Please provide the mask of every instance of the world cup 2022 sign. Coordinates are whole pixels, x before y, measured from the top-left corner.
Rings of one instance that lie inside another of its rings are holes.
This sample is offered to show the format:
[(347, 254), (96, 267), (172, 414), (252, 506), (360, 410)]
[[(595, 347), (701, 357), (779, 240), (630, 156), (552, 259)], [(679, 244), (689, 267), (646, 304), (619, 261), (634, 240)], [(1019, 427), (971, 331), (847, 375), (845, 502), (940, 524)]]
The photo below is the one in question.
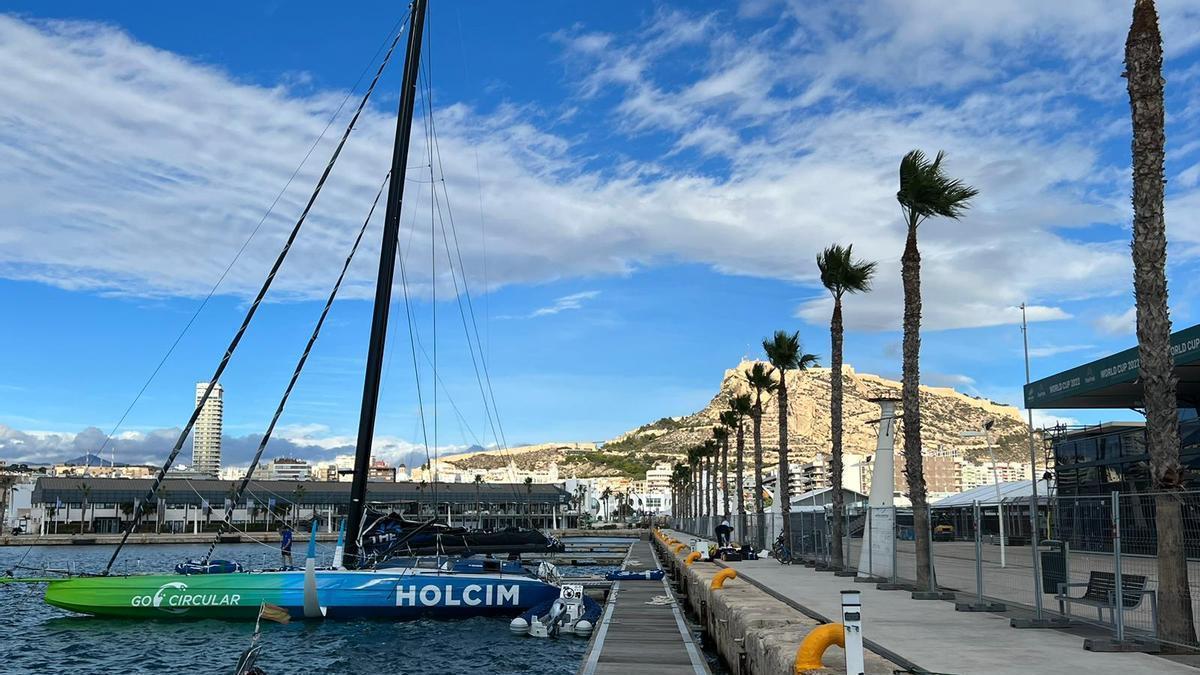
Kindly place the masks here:
[(520, 585), (488, 584), (469, 584), (460, 588), (449, 584), (441, 585), (427, 584), (422, 586), (404, 585), (396, 587), (396, 605), (410, 607), (423, 606), (427, 607), (436, 606), (515, 606), (519, 605)]

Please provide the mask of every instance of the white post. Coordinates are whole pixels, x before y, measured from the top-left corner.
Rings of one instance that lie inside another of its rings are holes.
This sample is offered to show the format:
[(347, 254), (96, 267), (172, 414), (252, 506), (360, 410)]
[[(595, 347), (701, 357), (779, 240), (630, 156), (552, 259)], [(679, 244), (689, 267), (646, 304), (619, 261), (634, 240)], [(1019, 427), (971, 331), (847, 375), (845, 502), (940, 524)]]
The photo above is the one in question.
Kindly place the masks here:
[(843, 622), (846, 668), (847, 675), (863, 675), (865, 671), (861, 609), (861, 593), (856, 590), (842, 590), (841, 595), (842, 623)]
[(985, 431), (985, 437), (988, 451), (992, 464), (994, 482), (997, 500), (1000, 542), (1000, 567), (1006, 568), (1006, 543), (1002, 499), (998, 474), (994, 452), (990, 439), (990, 429)]
[(875, 454), (872, 463), (872, 481), (868, 506), (868, 512), (871, 522), (865, 534), (858, 565), (860, 576), (870, 576), (888, 578), (894, 575), (895, 530), (894, 485), (894, 453), (896, 406), (897, 399), (873, 399), (880, 406), (881, 414)]

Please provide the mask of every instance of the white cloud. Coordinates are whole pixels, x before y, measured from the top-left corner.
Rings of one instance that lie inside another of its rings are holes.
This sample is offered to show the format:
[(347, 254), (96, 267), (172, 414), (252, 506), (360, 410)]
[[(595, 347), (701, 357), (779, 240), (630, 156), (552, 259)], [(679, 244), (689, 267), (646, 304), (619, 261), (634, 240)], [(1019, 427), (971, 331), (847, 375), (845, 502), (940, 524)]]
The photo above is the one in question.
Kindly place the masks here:
[(558, 298), (552, 305), (540, 308), (532, 312), (531, 317), (538, 317), (552, 315), (565, 311), (581, 309), (585, 301), (593, 299), (601, 293), (593, 290), (576, 293)]
[(1041, 358), (1055, 356), (1061, 354), (1091, 349), (1095, 349), (1095, 345), (1087, 344), (1075, 344), (1071, 345), (1050, 345), (1029, 347), (1029, 353), (1030, 357)]
[(1136, 307), (1131, 307), (1125, 311), (1118, 314), (1107, 313), (1099, 316), (1092, 323), (1098, 331), (1108, 335), (1121, 336), (1133, 334), (1136, 328)]
[[(502, 105), (486, 116), (460, 104), (437, 111), (440, 146), (472, 289), (481, 289), (483, 244), (473, 228), (477, 155), (488, 224), (488, 284), (498, 286), (614, 274), (664, 262), (700, 263), (728, 273), (815, 283), (814, 255), (830, 242), (854, 243), (856, 253), (881, 262), (874, 292), (847, 300), (846, 323), (852, 329), (896, 329), (901, 308), (898, 261), (904, 238), (894, 200), (896, 163), (912, 146), (949, 151), (949, 169), (983, 191), (963, 222), (932, 221), (922, 226), (924, 325), (930, 329), (1014, 323), (1020, 302), (1032, 301), (1030, 320), (1066, 319), (1065, 302), (1127, 292), (1130, 265), (1126, 241), (1082, 242), (1071, 234), (1093, 223), (1120, 223), (1128, 216), (1124, 170), (1104, 164), (1094, 147), (1121, 118), (1119, 77), (1090, 91), (1082, 75), (1120, 60), (1095, 42), (1118, 35), (1125, 17), (1084, 2), (1042, 4), (1011, 1), (979, 12), (941, 12), (906, 3), (881, 2), (747, 35), (714, 32), (713, 18), (661, 11), (635, 35), (604, 35), (577, 28), (557, 36), (581, 71), (580, 97), (616, 90), (617, 136), (655, 131), (669, 137), (683, 168), (637, 163), (637, 171), (588, 170), (573, 139), (549, 133), (518, 105)], [(88, 23), (37, 23), (0, 16), (0, 97), (6, 104), (0, 129), (0, 276), (44, 282), (67, 288), (147, 296), (203, 294), (223, 268), (342, 97), (343, 92), (298, 93), (240, 83), (227, 73), (136, 42), (117, 29)], [(387, 166), (392, 113), (381, 108), (368, 110), (276, 284), (275, 298), (322, 298)], [(224, 284), (223, 292), (245, 296), (255, 289), (331, 148), (327, 138)], [(414, 293), (429, 292), (429, 228), (412, 228), (415, 210), (406, 213), (404, 242)], [(377, 237), (369, 237), (343, 294), (369, 298)], [(685, 81), (662, 79), (655, 67), (686, 48), (702, 54)], [(1164, 26), (1180, 36), (1200, 18), (1178, 3), (1163, 3)], [(1080, 95), (1102, 94), (1118, 113), (1081, 123)], [(728, 172), (704, 173), (688, 168), (681, 153), (692, 150), (728, 164)], [(822, 297), (797, 309), (805, 320), (825, 324), (829, 308)], [(1052, 72), (1029, 64), (1049, 44), (1063, 65)], [(406, 203), (428, 207), (428, 185), (413, 183)], [(931, 84), (927, 79), (953, 61), (956, 80)], [(969, 94), (941, 100), (937, 92), (970, 86)], [(879, 88), (880, 97), (856, 94), (858, 84)], [(745, 12), (770, 11), (770, 5), (750, 3)], [(424, 152), (423, 134), (416, 133), (414, 153)]]
[(1060, 415), (1051, 411), (1034, 409), (1032, 412), (1033, 425), (1035, 429), (1039, 429), (1058, 425), (1069, 426), (1078, 426), (1082, 423), (1077, 419), (1072, 417)]

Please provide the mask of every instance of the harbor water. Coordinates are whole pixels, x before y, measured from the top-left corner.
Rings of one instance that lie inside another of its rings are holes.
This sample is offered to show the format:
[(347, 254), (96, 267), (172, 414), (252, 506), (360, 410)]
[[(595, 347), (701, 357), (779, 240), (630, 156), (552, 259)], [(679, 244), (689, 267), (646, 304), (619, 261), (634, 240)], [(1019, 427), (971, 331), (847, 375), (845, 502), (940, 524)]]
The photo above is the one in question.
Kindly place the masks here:
[[(497, 673), (575, 674), (586, 649), (586, 640), (571, 636), (554, 639), (538, 639), (510, 634), (508, 618), (475, 618), (457, 621), (422, 620), (407, 622), (369, 621), (292, 622), (288, 624), (263, 623), (259, 664), (269, 675), (296, 675), (312, 673)], [(210, 620), (192, 621), (129, 621), (78, 616), (43, 603), (43, 585), (0, 584), (0, 606), (5, 624), (0, 644), (0, 673), (146, 674), (179, 673), (232, 673), (240, 653), (251, 644), (253, 624)], [(112, 546), (0, 547), (0, 569), (7, 570), (20, 560), (23, 567), (73, 568), (82, 571), (100, 571), (109, 558)], [(184, 559), (204, 556), (207, 545), (127, 545), (115, 569), (119, 571), (167, 572)], [(236, 560), (248, 568), (279, 566), (281, 557), (275, 547), (247, 543), (219, 546), (215, 557)], [(561, 567), (563, 574), (589, 574), (603, 570)], [(332, 546), (322, 543), (317, 560), (328, 561)], [(19, 570), (16, 576), (41, 576), (36, 570)], [(297, 541), (297, 563), (302, 557), (305, 545)]]

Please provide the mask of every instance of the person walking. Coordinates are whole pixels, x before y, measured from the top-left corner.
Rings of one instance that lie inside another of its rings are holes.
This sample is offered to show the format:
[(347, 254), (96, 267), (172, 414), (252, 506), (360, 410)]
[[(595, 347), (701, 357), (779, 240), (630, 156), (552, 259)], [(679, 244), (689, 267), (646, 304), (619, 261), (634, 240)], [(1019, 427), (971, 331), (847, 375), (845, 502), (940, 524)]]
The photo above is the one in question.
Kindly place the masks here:
[(281, 540), (280, 549), (283, 563), (285, 567), (293, 567), (292, 549), (293, 533), (291, 527), (285, 524), (282, 529), (281, 534)]

